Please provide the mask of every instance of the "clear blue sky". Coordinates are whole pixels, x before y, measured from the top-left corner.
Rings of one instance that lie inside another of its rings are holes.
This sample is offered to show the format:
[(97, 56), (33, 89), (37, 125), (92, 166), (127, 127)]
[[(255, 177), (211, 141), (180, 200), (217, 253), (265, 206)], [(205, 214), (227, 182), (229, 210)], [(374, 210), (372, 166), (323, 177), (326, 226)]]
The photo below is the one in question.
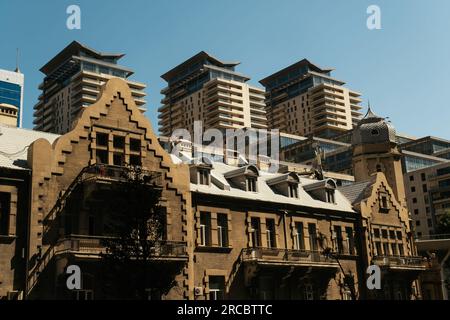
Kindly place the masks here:
[[(121, 63), (135, 70), (134, 79), (147, 84), (148, 116), (156, 128), (157, 110), (161, 97), (159, 91), (166, 85), (159, 75), (202, 49), (222, 59), (242, 61), (237, 70), (250, 76), (254, 84), (264, 77), (304, 57), (322, 66), (336, 68), (334, 76), (345, 81), (349, 87), (362, 93), (365, 106), (369, 98), (377, 114), (390, 117), (398, 131), (416, 136), (433, 135), (450, 139), (450, 37), (450, 0), (347, 0), (343, 1), (269, 0), (127, 0), (53, 1), (0, 0), (0, 69), (14, 69), (16, 47), (20, 48), (20, 67), (26, 78), (24, 126), (32, 128), (32, 108), (39, 94), (37, 87), (43, 78), (38, 68), (74, 39), (101, 51), (124, 52), (126, 56)], [(80, 5), (82, 13), (82, 30), (67, 30), (66, 25), (66, 7), (71, 4)], [(366, 25), (366, 9), (371, 3), (381, 7), (382, 30), (367, 30)]]

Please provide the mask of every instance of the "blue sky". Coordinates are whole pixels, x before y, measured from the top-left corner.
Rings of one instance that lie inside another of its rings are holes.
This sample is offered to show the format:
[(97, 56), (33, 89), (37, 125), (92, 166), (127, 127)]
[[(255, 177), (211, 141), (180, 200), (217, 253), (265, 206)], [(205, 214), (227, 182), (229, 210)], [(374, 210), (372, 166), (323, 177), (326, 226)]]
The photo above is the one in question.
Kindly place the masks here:
[[(20, 67), (26, 78), (24, 120), (24, 127), (32, 127), (32, 108), (39, 94), (37, 87), (43, 78), (38, 68), (74, 39), (99, 50), (126, 53), (121, 63), (135, 70), (134, 79), (147, 84), (148, 115), (156, 129), (157, 111), (161, 97), (159, 91), (166, 85), (159, 75), (203, 49), (222, 59), (242, 61), (237, 70), (248, 75), (254, 85), (264, 77), (305, 57), (319, 65), (335, 68), (334, 76), (345, 81), (349, 87), (362, 93), (365, 106), (369, 98), (376, 113), (390, 117), (398, 131), (416, 136), (432, 135), (450, 139), (450, 112), (448, 94), (450, 86), (450, 1), (444, 0), (348, 0), (344, 1), (324, 0), (309, 1), (303, 0), (165, 0), (108, 0), (73, 1), (55, 0), (28, 1), (24, 0), (0, 0), (0, 69), (14, 69), (16, 48), (20, 48)], [(66, 25), (66, 7), (72, 4), (80, 5), (82, 14), (82, 30), (67, 30)], [(381, 8), (382, 30), (368, 30), (366, 26), (367, 6), (375, 4)]]

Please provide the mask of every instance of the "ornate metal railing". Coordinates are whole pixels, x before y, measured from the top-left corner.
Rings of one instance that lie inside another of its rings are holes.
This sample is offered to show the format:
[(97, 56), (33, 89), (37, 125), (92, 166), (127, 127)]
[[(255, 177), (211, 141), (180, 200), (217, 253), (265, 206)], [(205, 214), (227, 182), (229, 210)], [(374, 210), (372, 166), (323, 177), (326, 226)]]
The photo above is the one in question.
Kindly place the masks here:
[[(111, 237), (79, 235), (71, 235), (57, 241), (55, 254), (70, 253), (91, 254), (98, 255), (101, 253), (107, 254), (107, 248), (109, 243), (114, 243), (117, 238)], [(182, 258), (187, 257), (186, 242), (163, 240), (159, 240), (151, 243), (150, 254), (150, 258), (157, 257), (161, 258), (168, 257), (178, 257)], [(122, 242), (118, 240), (119, 245)]]
[(396, 267), (407, 267), (426, 268), (427, 264), (426, 260), (422, 257), (418, 256), (374, 256), (372, 260), (374, 264), (381, 266)]
[(319, 251), (297, 250), (290, 249), (272, 248), (268, 248), (258, 247), (256, 248), (244, 248), (241, 253), (243, 261), (262, 261), (269, 262), (271, 261), (279, 263), (287, 262), (290, 263), (306, 264), (310, 263), (337, 264), (337, 262), (333, 259), (320, 253)]
[[(69, 254), (92, 255), (99, 255), (103, 253), (107, 254), (107, 245), (108, 241), (113, 241), (118, 238), (99, 236), (77, 235), (71, 235), (57, 241), (55, 245), (50, 246), (43, 256), (39, 258), (38, 262), (29, 275), (27, 281), (27, 295), (29, 294), (36, 284), (40, 275), (54, 256), (67, 253)], [(188, 260), (187, 247), (186, 242), (164, 240), (160, 240), (155, 242), (150, 249), (149, 260), (162, 260), (166, 259), (171, 260)]]

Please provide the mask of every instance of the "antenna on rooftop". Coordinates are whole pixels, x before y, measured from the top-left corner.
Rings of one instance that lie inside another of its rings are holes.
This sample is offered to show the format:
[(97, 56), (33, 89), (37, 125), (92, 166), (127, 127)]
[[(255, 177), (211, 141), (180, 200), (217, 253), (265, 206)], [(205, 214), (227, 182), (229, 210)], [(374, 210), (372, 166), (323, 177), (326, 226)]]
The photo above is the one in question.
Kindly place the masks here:
[(19, 64), (19, 48), (17, 48), (16, 51), (16, 67), (15, 72), (20, 73)]

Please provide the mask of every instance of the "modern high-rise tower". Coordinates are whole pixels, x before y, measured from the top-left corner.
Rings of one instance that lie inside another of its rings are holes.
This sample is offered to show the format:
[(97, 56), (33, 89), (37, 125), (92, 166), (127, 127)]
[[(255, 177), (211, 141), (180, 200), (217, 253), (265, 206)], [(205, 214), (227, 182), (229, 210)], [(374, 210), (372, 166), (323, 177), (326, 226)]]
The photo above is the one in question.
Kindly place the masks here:
[(0, 115), (1, 119), (0, 122), (11, 125), (22, 127), (23, 115), (23, 98), (24, 76), (17, 68), (15, 72), (4, 70), (0, 70)]
[(170, 136), (175, 129), (185, 128), (192, 133), (194, 129), (194, 121), (202, 121), (203, 129), (212, 128), (223, 129), (258, 128), (263, 129), (267, 128), (267, 123), (264, 99), (264, 90), (250, 85), (246, 83), (250, 78), (235, 71), (235, 67), (240, 63), (222, 61), (202, 51), (161, 76), (169, 85), (160, 92), (166, 96), (161, 101), (163, 105), (159, 109), (159, 128), (161, 135)]
[(266, 98), (268, 126), (287, 133), (306, 136), (311, 135), (328, 138), (353, 128), (361, 117), (360, 94), (344, 87), (344, 82), (331, 77), (331, 69), (321, 68), (307, 60), (304, 59), (259, 81), (266, 88)]
[(122, 58), (125, 54), (106, 53), (97, 51), (78, 42), (74, 41), (55, 56), (39, 70), (45, 74), (44, 80), (39, 87), (42, 91), (38, 102), (34, 107), (34, 122), (36, 130), (62, 134), (71, 130), (74, 121), (82, 108), (87, 107), (97, 101), (100, 90), (104, 83), (113, 77), (118, 77), (126, 80), (130, 88), (135, 102), (141, 111), (145, 111), (145, 84), (129, 80), (134, 71), (118, 64), (118, 60)]

